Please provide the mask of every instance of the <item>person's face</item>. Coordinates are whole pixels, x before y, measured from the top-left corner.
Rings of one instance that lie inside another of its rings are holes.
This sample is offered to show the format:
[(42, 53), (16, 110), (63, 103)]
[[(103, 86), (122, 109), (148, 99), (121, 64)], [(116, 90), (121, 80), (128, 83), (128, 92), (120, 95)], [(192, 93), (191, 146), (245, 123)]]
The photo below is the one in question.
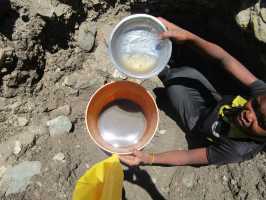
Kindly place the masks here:
[(249, 134), (253, 135), (254, 136), (266, 136), (266, 129), (262, 122), (264, 120), (260, 119), (264, 117), (262, 116), (266, 116), (266, 109), (262, 109), (262, 101), (266, 99), (262, 99), (264, 98), (260, 96), (250, 100), (245, 104), (244, 109), (244, 110), (235, 117), (235, 122)]

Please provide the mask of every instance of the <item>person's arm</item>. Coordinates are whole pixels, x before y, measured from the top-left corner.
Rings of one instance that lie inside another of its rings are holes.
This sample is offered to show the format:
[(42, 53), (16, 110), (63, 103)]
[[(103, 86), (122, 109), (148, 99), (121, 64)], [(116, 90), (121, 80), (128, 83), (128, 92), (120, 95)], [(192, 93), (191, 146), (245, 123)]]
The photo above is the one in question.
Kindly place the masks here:
[(133, 154), (132, 155), (128, 155), (120, 156), (120, 160), (124, 163), (128, 165), (133, 166), (141, 164), (158, 164), (175, 165), (179, 166), (184, 165), (203, 165), (208, 164), (207, 155), (207, 149), (205, 148), (197, 148), (199, 149), (187, 150), (178, 150), (161, 153), (155, 154), (149, 154), (142, 151), (135, 150)]
[(225, 69), (234, 76), (241, 81), (244, 85), (248, 86), (252, 84), (257, 79), (251, 72), (236, 59), (227, 52), (224, 49), (217, 45), (213, 43), (209, 42), (190, 32), (177, 26), (174, 24), (164, 19), (159, 17), (158, 19), (168, 28), (168, 31), (162, 33), (161, 36), (163, 38), (171, 38), (175, 39), (178, 43), (186, 43), (192, 47), (195, 48), (205, 55), (221, 62)]

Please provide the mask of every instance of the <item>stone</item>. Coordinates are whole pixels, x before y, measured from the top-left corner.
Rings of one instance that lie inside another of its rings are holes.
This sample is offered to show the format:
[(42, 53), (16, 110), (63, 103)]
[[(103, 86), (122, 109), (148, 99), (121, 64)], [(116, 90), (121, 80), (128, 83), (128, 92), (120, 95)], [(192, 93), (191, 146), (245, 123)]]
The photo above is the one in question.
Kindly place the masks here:
[(125, 79), (128, 77), (126, 75), (121, 72), (120, 72), (116, 69), (115, 69), (112, 75), (115, 79)]
[(8, 109), (11, 109), (12, 113), (16, 113), (16, 112), (22, 104), (22, 102), (20, 101), (18, 101), (8, 106)]
[(73, 88), (75, 88), (76, 85), (78, 80), (78, 76), (75, 72), (74, 74), (72, 74), (66, 77), (65, 78), (63, 82), (63, 85), (66, 86)]
[(96, 25), (92, 23), (88, 22), (83, 22), (80, 26), (78, 32), (78, 37), (77, 41), (80, 48), (86, 51), (90, 51), (93, 48), (95, 40), (96, 29)]
[[(34, 142), (35, 139), (37, 134), (34, 132), (29, 131), (25, 131), (17, 135), (10, 137), (7, 142), (4, 143), (0, 145), (0, 165), (5, 163), (6, 160), (14, 151), (20, 153), (18, 152), (25, 151), (33, 146)], [(16, 143), (16, 141), (19, 141), (20, 144)]]
[(4, 60), (4, 49), (0, 48), (0, 66), (1, 68)]
[(64, 90), (66, 95), (69, 96), (78, 96), (79, 95), (79, 91), (76, 89), (74, 89), (70, 87), (65, 87)]
[(266, 23), (264, 23), (260, 16), (256, 15), (253, 15), (252, 17), (252, 21), (255, 37), (260, 41), (266, 43)]
[(23, 117), (17, 117), (17, 125), (21, 127), (26, 126), (28, 123), (29, 122), (27, 118)]
[(28, 127), (28, 132), (36, 136), (47, 135), (49, 134), (49, 132), (46, 125), (33, 125)]
[[(102, 29), (98, 31), (100, 32), (99, 34), (101, 35), (100, 39), (107, 43), (108, 43), (110, 36), (114, 28), (114, 25), (106, 24), (102, 24), (100, 28)], [(98, 33), (97, 34), (98, 36)]]
[(31, 12), (34, 14), (38, 14), (45, 17), (51, 18), (53, 16), (55, 5), (54, 6), (52, 2), (56, 2), (55, 1), (51, 1), (45, 0), (43, 1), (32, 1)]
[(6, 164), (6, 161), (9, 156), (13, 153), (14, 143), (14, 141), (12, 141), (8, 140), (8, 141), (0, 145), (0, 166)]
[[(114, 68), (113, 63), (112, 63), (108, 54), (108, 50), (106, 44), (103, 42), (99, 42), (99, 44), (97, 44), (97, 48), (95, 49), (94, 56), (95, 61), (92, 66), (94, 69), (98, 69), (104, 72), (106, 72), (111, 75), (113, 74)], [(91, 63), (90, 66), (91, 68)]]
[(66, 116), (70, 114), (71, 113), (71, 109), (70, 105), (65, 105), (63, 106), (62, 106), (56, 109), (51, 111), (50, 114), (51, 118), (53, 118), (57, 117), (61, 115), (65, 115)]
[(62, 17), (63, 15), (64, 19), (70, 19), (73, 14), (73, 12), (70, 6), (69, 6), (65, 4), (60, 3), (55, 9), (54, 12), (57, 17)]
[(100, 0), (91, 0), (91, 1), (93, 5), (97, 5), (100, 4)]
[(32, 1), (31, 10), (32, 13), (36, 15), (37, 14), (42, 15), (40, 16), (51, 18), (54, 16), (58, 17), (62, 17), (62, 15), (64, 19), (68, 19), (73, 15), (73, 11), (70, 6), (69, 6), (66, 4), (60, 3), (56, 0), (44, 0), (40, 1)]
[(6, 108), (6, 103), (7, 105), (6, 100), (6, 99), (2, 97), (0, 97), (0, 111), (4, 111)]
[(241, 11), (236, 15), (235, 19), (237, 23), (241, 28), (246, 29), (248, 26), (250, 22), (251, 18), (251, 9), (249, 8), (246, 9)]
[(195, 177), (194, 173), (192, 173), (184, 175), (183, 179), (182, 177), (182, 182), (186, 187), (191, 188), (193, 186)]
[(167, 130), (162, 130), (164, 129), (160, 130), (159, 131), (158, 130), (159, 134), (163, 135), (166, 134)]
[(69, 133), (72, 127), (72, 124), (68, 117), (62, 115), (58, 117), (49, 121), (47, 121), (47, 125), (49, 129), (50, 136), (56, 136), (63, 135)]
[(85, 89), (90, 87), (96, 84), (97, 83), (97, 79), (92, 79), (94, 78), (90, 77), (86, 74), (85, 74), (81, 76), (80, 77), (80, 78), (78, 82), (77, 81), (76, 89)]
[(0, 193), (4, 193), (5, 195), (6, 196), (17, 193), (25, 191), (25, 190), (30, 183), (31, 178), (35, 175), (40, 174), (41, 170), (41, 163), (38, 161), (25, 161), (21, 163), (10, 168), (6, 170), (4, 175), (0, 182)]
[(260, 14), (263, 21), (266, 22), (266, 8), (265, 7), (261, 7), (260, 10)]
[(91, 87), (91, 86), (96, 84), (98, 80), (95, 77), (95, 75), (93, 78), (92, 74), (88, 75), (87, 73), (80, 74), (82, 73), (73, 73), (65, 78), (63, 84), (65, 86), (71, 87), (73, 89), (85, 89)]
[(65, 158), (64, 154), (60, 152), (61, 153), (56, 154), (53, 158), (53, 160), (58, 161), (65, 162)]
[(17, 94), (17, 90), (14, 88), (10, 88), (6, 86), (8, 85), (4, 84), (3, 85), (3, 89), (2, 87), (3, 91), (2, 96), (6, 98), (11, 98), (16, 96)]
[(260, 2), (257, 2), (254, 6), (251, 13), (251, 22), (255, 36), (259, 41), (266, 43), (266, 24), (263, 19), (261, 15), (261, 13)]
[(2, 178), (4, 174), (7, 169), (7, 167), (3, 166), (1, 166), (0, 169), (0, 181), (1, 179)]
[[(8, 64), (13, 63), (14, 59), (14, 48), (7, 46), (9, 47), (1, 48), (0, 49), (0, 67), (5, 67), (5, 64), (10, 63)], [(0, 72), (2, 72), (6, 71), (7, 69), (5, 68), (0, 69), (3, 70), (5, 70)]]
[(13, 152), (16, 156), (17, 155), (21, 152), (22, 148), (22, 144), (20, 143), (21, 142), (16, 140), (15, 143)]

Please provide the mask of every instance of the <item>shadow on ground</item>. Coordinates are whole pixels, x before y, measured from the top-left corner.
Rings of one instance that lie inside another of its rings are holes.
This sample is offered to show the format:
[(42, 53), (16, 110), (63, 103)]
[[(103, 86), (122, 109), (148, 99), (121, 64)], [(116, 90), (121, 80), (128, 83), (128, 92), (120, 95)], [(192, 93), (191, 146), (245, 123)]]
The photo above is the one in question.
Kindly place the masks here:
[[(157, 188), (155, 184), (153, 182), (150, 175), (144, 170), (139, 168), (140, 167), (135, 167), (127, 170), (124, 170), (124, 180), (137, 185), (144, 189), (150, 196), (152, 200), (166, 200)], [(124, 188), (123, 189), (122, 200), (128, 200), (126, 197), (126, 192)]]

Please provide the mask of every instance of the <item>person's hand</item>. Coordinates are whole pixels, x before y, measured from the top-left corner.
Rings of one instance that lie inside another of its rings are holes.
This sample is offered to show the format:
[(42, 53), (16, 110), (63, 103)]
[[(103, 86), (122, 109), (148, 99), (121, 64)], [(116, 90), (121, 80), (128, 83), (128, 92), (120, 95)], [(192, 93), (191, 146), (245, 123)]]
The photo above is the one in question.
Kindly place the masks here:
[(177, 43), (181, 43), (181, 44), (185, 42), (191, 38), (193, 34), (190, 32), (172, 23), (161, 17), (158, 17), (159, 20), (165, 25), (168, 30), (164, 32), (160, 33), (160, 37), (163, 39), (168, 38), (173, 38)]
[(144, 152), (138, 150), (134, 150), (133, 154), (129, 155), (120, 155), (119, 158), (122, 162), (130, 166), (136, 166), (142, 164), (140, 163), (148, 164), (146, 163), (151, 163), (152, 159), (152, 156), (151, 155)]

